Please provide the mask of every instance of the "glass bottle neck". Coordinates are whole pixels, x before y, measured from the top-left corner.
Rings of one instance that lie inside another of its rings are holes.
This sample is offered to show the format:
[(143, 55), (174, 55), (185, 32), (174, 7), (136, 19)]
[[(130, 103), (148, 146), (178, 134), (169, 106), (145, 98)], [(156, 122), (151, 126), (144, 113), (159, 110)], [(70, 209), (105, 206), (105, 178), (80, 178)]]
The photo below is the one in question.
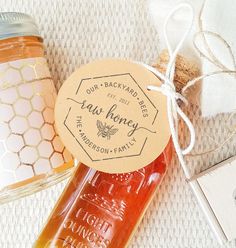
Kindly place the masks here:
[(23, 37), (17, 37), (0, 40), (0, 63), (3, 63), (20, 59), (35, 57), (43, 57), (44, 55), (44, 49), (42, 39), (43, 38), (31, 36), (25, 36)]

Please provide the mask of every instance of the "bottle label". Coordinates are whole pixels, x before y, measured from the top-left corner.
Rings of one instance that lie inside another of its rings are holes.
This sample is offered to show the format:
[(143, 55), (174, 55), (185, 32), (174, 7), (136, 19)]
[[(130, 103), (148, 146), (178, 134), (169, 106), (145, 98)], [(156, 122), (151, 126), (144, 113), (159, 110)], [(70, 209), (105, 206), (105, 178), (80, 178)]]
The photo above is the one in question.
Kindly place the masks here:
[(4, 187), (10, 185), (47, 173), (69, 161), (72, 157), (64, 147), (55, 131), (54, 122), (54, 108), (56, 95), (56, 91), (48, 69), (47, 63), (44, 58), (27, 58), (0, 64), (0, 187)]
[(137, 170), (149, 164), (162, 153), (170, 138), (170, 133), (167, 115), (166, 96), (158, 92), (152, 92), (147, 90), (147, 85), (155, 85), (160, 86), (161, 82), (154, 74), (144, 67), (136, 63), (125, 60), (115, 59), (105, 59), (95, 61), (80, 68), (71, 75), (68, 80), (64, 83), (59, 92), (55, 107), (56, 125), (63, 142), (73, 155), (86, 165), (101, 171), (111, 173), (123, 173)]

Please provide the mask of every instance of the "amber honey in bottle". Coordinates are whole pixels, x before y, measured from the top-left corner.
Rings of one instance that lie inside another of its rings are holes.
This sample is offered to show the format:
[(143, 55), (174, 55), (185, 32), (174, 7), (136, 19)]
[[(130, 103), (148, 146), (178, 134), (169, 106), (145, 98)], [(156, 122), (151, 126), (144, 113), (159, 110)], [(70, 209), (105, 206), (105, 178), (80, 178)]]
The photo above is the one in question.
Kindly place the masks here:
[[(170, 139), (163, 151), (154, 161), (140, 169), (132, 172), (124, 173), (109, 173), (98, 171), (81, 163), (79, 165), (55, 207), (39, 237), (35, 244), (35, 248), (63, 247), (68, 248), (122, 248), (127, 247), (150, 202), (162, 181), (171, 159), (172, 153), (172, 141)], [(176, 75), (175, 80), (179, 90), (193, 76), (197, 74), (191, 66), (183, 65), (183, 57), (178, 57), (176, 65)], [(168, 62), (167, 54), (163, 53), (159, 61), (158, 68), (162, 71), (165, 69), (164, 64)]]

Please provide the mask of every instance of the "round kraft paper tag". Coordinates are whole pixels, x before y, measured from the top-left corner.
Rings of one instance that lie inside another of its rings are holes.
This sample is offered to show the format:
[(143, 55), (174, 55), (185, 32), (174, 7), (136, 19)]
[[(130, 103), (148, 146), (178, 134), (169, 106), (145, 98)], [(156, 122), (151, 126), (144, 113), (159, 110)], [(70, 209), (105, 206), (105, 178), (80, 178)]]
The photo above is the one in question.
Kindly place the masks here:
[(155, 75), (143, 66), (126, 60), (114, 59), (105, 59), (92, 62), (80, 68), (74, 72), (62, 86), (59, 92), (55, 108), (55, 117), (57, 129), (62, 140), (69, 151), (81, 162), (97, 170), (110, 173), (123, 173), (137, 170), (147, 165), (157, 158), (164, 150), (170, 138), (170, 133), (167, 115), (166, 97), (161, 93), (146, 90), (148, 85), (161, 85), (161, 83)]

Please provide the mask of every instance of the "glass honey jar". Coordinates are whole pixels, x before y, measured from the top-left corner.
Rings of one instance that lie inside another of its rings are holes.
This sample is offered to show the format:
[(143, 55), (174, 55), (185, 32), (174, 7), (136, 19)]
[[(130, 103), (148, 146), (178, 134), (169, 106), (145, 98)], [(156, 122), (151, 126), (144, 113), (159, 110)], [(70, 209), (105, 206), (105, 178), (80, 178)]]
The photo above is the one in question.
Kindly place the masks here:
[(54, 104), (57, 93), (50, 74), (44, 54), (43, 40), (33, 19), (29, 16), (22, 13), (8, 12), (0, 13), (0, 203), (4, 203), (17, 198), (27, 195), (44, 188), (57, 182), (69, 175), (73, 166), (73, 161), (71, 155), (65, 148), (56, 132), (54, 122)]

